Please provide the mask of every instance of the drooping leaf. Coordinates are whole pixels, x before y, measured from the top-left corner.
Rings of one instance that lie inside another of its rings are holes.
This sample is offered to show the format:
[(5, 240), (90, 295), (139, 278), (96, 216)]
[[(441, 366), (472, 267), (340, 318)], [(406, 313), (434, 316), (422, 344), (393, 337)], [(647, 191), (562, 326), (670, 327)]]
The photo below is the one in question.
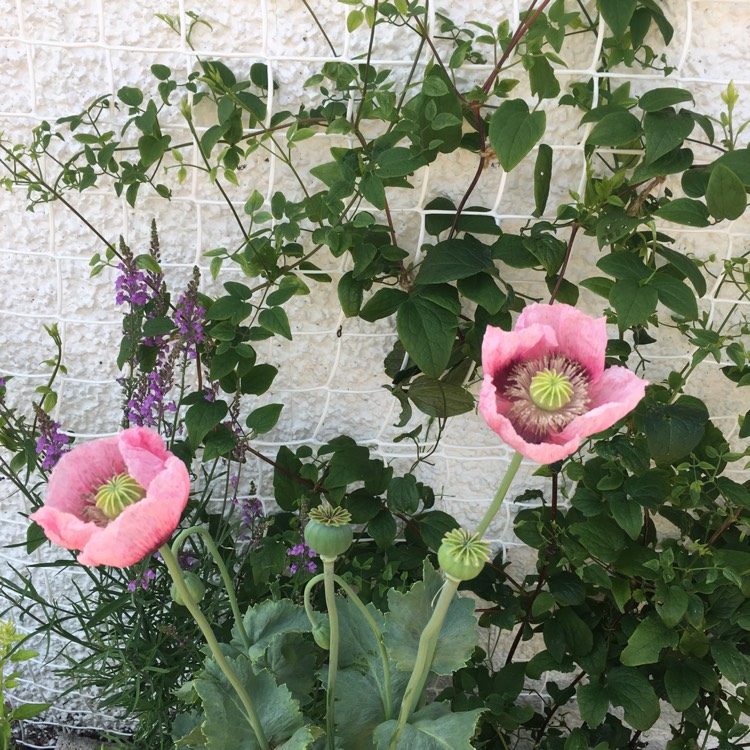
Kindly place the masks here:
[(617, 313), (619, 328), (624, 330), (634, 325), (639, 325), (645, 322), (650, 315), (656, 310), (658, 295), (656, 289), (650, 286), (640, 286), (637, 281), (630, 279), (623, 279), (615, 282), (609, 294), (609, 300)]
[(413, 297), (401, 304), (397, 313), (397, 330), (400, 339), (408, 353), (424, 373), (435, 378), (439, 377), (446, 368), (452, 350), (457, 328), (457, 316), (442, 306), (421, 297)]
[(599, 8), (607, 24), (617, 39), (622, 38), (628, 28), (636, 8), (636, 0), (599, 0)]
[(655, 216), (666, 221), (689, 226), (698, 227), (706, 227), (710, 225), (709, 216), (709, 212), (707, 206), (700, 201), (689, 198), (679, 198), (671, 201), (655, 212)]
[(697, 300), (694, 293), (685, 283), (666, 274), (656, 272), (649, 284), (656, 289), (659, 301), (668, 308), (686, 320), (695, 320), (698, 316)]
[(592, 129), (587, 140), (587, 144), (602, 146), (624, 146), (639, 138), (642, 133), (640, 121), (630, 111), (622, 110), (610, 113), (601, 118)]
[(428, 250), (425, 258), (420, 267), (415, 281), (416, 285), (425, 285), (443, 283), (465, 278), (494, 267), (492, 260), (490, 248), (477, 242), (471, 242), (467, 240), (452, 239), (440, 242)]
[(206, 435), (224, 419), (228, 412), (228, 405), (223, 401), (209, 401), (202, 399), (191, 405), (185, 415), (185, 424), (192, 448), (198, 447)]
[(651, 615), (642, 620), (631, 635), (626, 646), (621, 655), (621, 662), (627, 666), (637, 666), (656, 663), (659, 659), (659, 655), (664, 648), (674, 648), (678, 641), (678, 636), (676, 631), (667, 627), (661, 619), (655, 615)]
[(644, 418), (644, 427), (651, 455), (657, 464), (667, 464), (672, 463), (690, 453), (700, 442), (703, 437), (708, 419), (708, 412), (697, 405), (677, 404), (661, 405), (649, 409)]
[(614, 668), (607, 673), (607, 694), (612, 704), (623, 708), (625, 721), (636, 730), (647, 731), (658, 719), (660, 715), (660, 708), (659, 701), (648, 679), (636, 669), (627, 666)]
[(475, 401), (471, 394), (463, 387), (428, 377), (423, 376), (414, 380), (408, 391), (408, 397), (420, 411), (430, 416), (444, 418), (461, 414), (471, 411), (474, 407)]
[(693, 96), (690, 91), (678, 88), (660, 88), (649, 90), (640, 97), (639, 102), (640, 108), (645, 112), (653, 112), (667, 108), (686, 101), (693, 101)]
[(645, 133), (646, 149), (645, 161), (652, 163), (669, 152), (681, 145), (690, 134), (694, 126), (694, 119), (685, 111), (676, 113), (673, 109), (670, 108), (648, 113), (644, 116), (643, 127)]
[(536, 218), (544, 213), (549, 195), (552, 170), (553, 150), (549, 145), (542, 143), (539, 147), (535, 164), (534, 173), (534, 190), (535, 208), (533, 214)]
[(733, 170), (721, 164), (715, 164), (711, 172), (706, 190), (706, 203), (711, 214), (718, 220), (728, 219), (733, 220), (741, 217), (747, 206), (747, 196), (744, 184)]

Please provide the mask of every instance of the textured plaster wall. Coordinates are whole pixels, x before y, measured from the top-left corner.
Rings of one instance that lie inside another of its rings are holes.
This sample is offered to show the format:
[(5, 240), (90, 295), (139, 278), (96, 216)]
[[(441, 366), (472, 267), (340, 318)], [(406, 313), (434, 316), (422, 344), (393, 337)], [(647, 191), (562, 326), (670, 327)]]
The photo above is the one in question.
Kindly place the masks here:
[[(183, 17), (186, 10), (198, 10), (214, 27), (197, 29), (193, 41), (202, 57), (220, 57), (241, 69), (258, 60), (268, 63), (278, 87), (270, 110), (294, 109), (309, 97), (301, 83), (332, 54), (300, 0), (246, 0), (188, 5), (179, 0), (0, 0), (0, 130), (8, 140), (24, 140), (31, 126), (79, 110), (96, 95), (153, 80), (148, 71), (158, 61), (186, 74), (195, 64), (187, 45), (154, 16), (158, 12)], [(112, 273), (88, 280), (90, 256), (101, 249), (92, 233), (59, 203), (27, 214), (23, 193), (0, 193), (0, 375), (14, 375), (9, 400), (27, 404), (35, 387), (46, 382), (48, 370), (42, 363), (51, 353), (42, 325), (60, 324), (68, 374), (59, 381), (60, 401), (55, 417), (80, 440), (116, 431), (120, 398), (114, 361), (119, 339), (120, 315), (114, 304)], [(279, 367), (280, 375), (266, 400), (286, 403), (279, 426), (256, 446), (272, 455), (280, 443), (320, 443), (344, 432), (371, 444), (399, 469), (409, 468), (413, 457), (407, 445), (393, 443), (398, 408), (382, 386), (382, 360), (393, 342), (392, 320), (372, 325), (344, 318), (338, 311), (335, 282), (347, 268), (345, 261), (324, 257), (321, 263), (335, 284), (317, 286), (289, 309), (295, 341), (272, 339), (261, 346), (259, 356)], [(147, 249), (151, 218), (157, 218), (167, 276), (178, 288), (186, 283), (194, 264), (207, 268), (204, 252), (228, 242), (232, 226), (228, 209), (200, 176), (178, 186), (171, 172), (164, 180), (174, 188), (174, 200), (140, 198), (135, 211), (108, 194), (89, 191), (72, 201), (89, 220), (113, 240), (120, 234), (137, 252)], [(738, 115), (750, 117), (750, 0), (670, 0), (664, 3), (677, 32), (668, 57), (677, 68), (670, 85), (686, 85), (695, 95), (698, 110), (718, 113), (721, 91), (732, 77), (742, 93)], [(480, 518), (508, 461), (508, 451), (475, 414), (452, 419), (437, 452), (420, 472), (442, 495), (440, 505), (471, 526)], [(424, 235), (424, 204), (440, 194), (458, 201), (475, 168), (473, 155), (448, 155), (414, 176), (414, 191), (397, 191), (393, 200), (394, 220), (406, 246), (416, 251)], [(504, 228), (511, 230), (523, 222), (533, 208), (530, 185), (532, 157), (507, 176), (497, 165), (485, 171), (472, 201), (493, 208)], [(554, 146), (556, 176), (549, 206), (566, 199), (568, 189), (578, 189), (584, 172), (576, 115), (548, 103), (549, 130), (545, 140)], [(749, 217), (708, 230), (672, 229), (679, 249), (713, 260), (709, 266), (718, 274), (723, 258), (742, 253), (750, 241)], [(748, 409), (711, 361), (705, 363), (687, 388), (707, 399), (726, 434), (736, 435), (736, 415)], [(298, 189), (279, 161), (257, 154), (230, 194), (240, 205), (254, 188), (268, 197), (277, 189), (296, 196)], [(366, 49), (366, 29), (348, 35), (345, 22), (348, 7), (332, 0), (323, 0), (314, 6), (339, 55), (352, 60)], [(478, 19), (490, 23), (519, 16), (519, 0), (437, 0), (436, 8), (457, 20)], [(0, 484), (0, 546), (23, 540), (25, 531), (22, 500)], [(663, 342), (650, 357), (647, 376), (655, 381), (690, 358), (687, 345), (663, 333)], [(510, 519), (519, 506), (508, 502), (491, 528), (492, 538), (518, 566), (531, 563), (531, 554), (515, 542)], [(560, 71), (562, 85), (594, 75), (594, 39), (563, 49), (569, 69)], [(405, 73), (414, 44), (385, 30), (374, 62)], [(60, 685), (36, 663), (27, 672), (35, 699), (55, 701)], [(327, 159), (327, 147), (341, 143), (323, 135), (299, 144), (301, 168)], [(64, 722), (70, 705), (81, 711), (74, 721), (106, 722), (83, 697), (72, 695), (52, 714)], [(261, 499), (270, 500), (272, 473), (262, 462), (250, 463), (244, 476), (256, 481)], [(582, 242), (570, 273), (576, 279), (589, 275), (598, 249)], [(723, 316), (734, 301), (710, 291), (700, 305), (714, 316)], [(22, 551), (1, 547), (0, 566), (22, 566), (28, 561)], [(39, 587), (57, 597), (61, 582), (39, 574)], [(635, 82), (636, 92), (665, 82), (655, 73)], [(516, 279), (526, 292), (545, 294), (537, 279)], [(189, 140), (189, 132), (175, 125), (170, 131), (176, 140)], [(468, 80), (483, 78), (485, 69), (462, 72)], [(584, 297), (581, 304), (598, 313), (600, 302)], [(540, 480), (530, 478), (529, 485), (544, 487)]]

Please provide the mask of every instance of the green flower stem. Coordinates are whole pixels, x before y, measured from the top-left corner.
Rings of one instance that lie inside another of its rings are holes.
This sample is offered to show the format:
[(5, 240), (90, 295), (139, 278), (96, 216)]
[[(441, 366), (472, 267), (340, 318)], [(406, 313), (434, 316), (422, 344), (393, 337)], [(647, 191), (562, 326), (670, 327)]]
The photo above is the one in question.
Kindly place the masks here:
[(416, 709), (423, 692), (430, 670), (444, 620), (460, 583), (458, 579), (447, 577), (431, 617), (421, 634), (415, 664), (405, 691), (399, 714), (397, 726), (389, 746), (389, 750), (395, 750), (399, 739), (406, 725)]
[[(390, 666), (382, 634), (377, 623), (355, 592), (343, 579), (334, 574), (334, 580), (356, 606), (370, 627), (378, 642), (383, 670), (385, 687), (385, 692), (381, 694), (384, 710), (385, 720), (391, 719), (393, 713), (392, 700)], [(305, 610), (312, 627), (317, 627), (316, 613), (311, 604), (310, 597), (312, 588), (324, 578), (324, 574), (318, 574), (311, 579), (306, 586), (304, 593), (304, 604)]]
[(324, 581), (326, 605), (328, 611), (330, 630), (329, 664), (326, 693), (326, 729), (328, 750), (335, 750), (335, 688), (338, 668), (339, 646), (339, 626), (335, 595), (334, 566), (336, 558), (321, 557), (324, 567)]
[(477, 527), (476, 532), (479, 539), (482, 539), (490, 524), (498, 512), (522, 461), (522, 457), (520, 453), (516, 452), (511, 461), (504, 477), (500, 484), (491, 504)]
[(235, 621), (236, 626), (245, 649), (249, 650), (251, 646), (250, 640), (245, 629), (243, 619), (240, 613), (235, 593), (232, 579), (220, 553), (210, 533), (206, 528), (199, 526), (194, 526), (182, 531), (176, 538), (172, 545), (172, 553), (177, 557), (182, 545), (190, 535), (197, 534), (202, 537), (220, 572), (224, 586), (226, 590)]
[(187, 608), (202, 632), (208, 646), (218, 665), (236, 692), (245, 711), (245, 715), (253, 730), (261, 750), (269, 750), (269, 745), (261, 724), (260, 720), (244, 687), (226, 660), (214, 633), (208, 621), (198, 605), (194, 603), (184, 582), (182, 573), (177, 558), (167, 544), (161, 547), (159, 551), (175, 584)]

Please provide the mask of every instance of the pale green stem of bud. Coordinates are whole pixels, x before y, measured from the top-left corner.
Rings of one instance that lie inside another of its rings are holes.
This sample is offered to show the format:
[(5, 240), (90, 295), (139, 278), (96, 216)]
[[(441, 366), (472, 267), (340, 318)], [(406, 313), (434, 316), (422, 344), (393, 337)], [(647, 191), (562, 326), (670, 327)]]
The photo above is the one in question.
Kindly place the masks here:
[(95, 497), (96, 507), (110, 520), (117, 518), (127, 506), (136, 503), (144, 498), (146, 494), (146, 490), (125, 472), (115, 476), (99, 488)]
[(536, 374), (531, 381), (529, 389), (529, 394), (533, 403), (539, 408), (546, 411), (556, 411), (569, 403), (573, 394), (574, 390), (568, 377), (550, 369), (545, 369)]

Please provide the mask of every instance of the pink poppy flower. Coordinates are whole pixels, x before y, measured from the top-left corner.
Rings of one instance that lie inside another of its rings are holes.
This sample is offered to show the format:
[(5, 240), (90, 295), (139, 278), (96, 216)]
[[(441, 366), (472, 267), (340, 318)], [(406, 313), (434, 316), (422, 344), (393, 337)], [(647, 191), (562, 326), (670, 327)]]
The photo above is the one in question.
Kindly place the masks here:
[(607, 339), (605, 318), (593, 319), (571, 306), (563, 304), (533, 304), (524, 308), (512, 332), (488, 326), (483, 340), (482, 357), (484, 376), (478, 409), (490, 427), (507, 443), (525, 457), (542, 464), (554, 463), (576, 451), (583, 439), (609, 427), (632, 410), (644, 395), (646, 382), (624, 367), (603, 368)]
[(108, 565), (116, 567), (127, 567), (141, 560), (166, 542), (177, 526), (188, 499), (190, 484), (189, 474), (183, 462), (168, 451), (160, 434), (146, 428), (132, 427), (115, 436), (78, 445), (63, 456), (50, 475), (45, 505), (29, 517), (41, 526), (51, 541), (68, 549), (79, 550), (78, 561), (88, 566)]

